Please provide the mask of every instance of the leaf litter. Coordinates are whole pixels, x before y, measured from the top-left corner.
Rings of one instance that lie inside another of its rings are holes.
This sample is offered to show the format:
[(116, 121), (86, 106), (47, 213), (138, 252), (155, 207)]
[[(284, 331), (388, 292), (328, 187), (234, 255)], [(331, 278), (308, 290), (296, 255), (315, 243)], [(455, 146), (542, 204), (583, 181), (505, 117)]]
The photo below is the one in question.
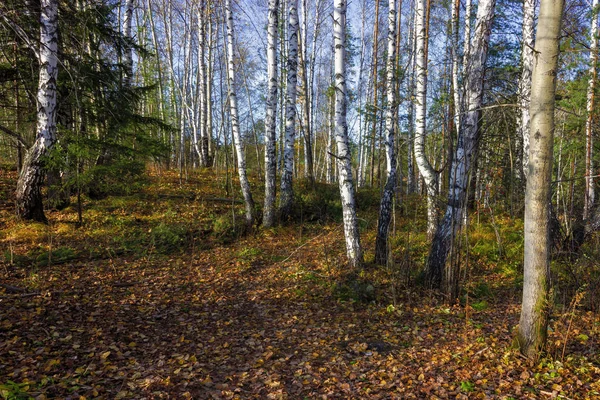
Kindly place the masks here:
[[(377, 288), (377, 299), (366, 303), (342, 296), (337, 289), (345, 276), (343, 233), (336, 224), (279, 227), (227, 241), (209, 233), (212, 219), (230, 217), (233, 205), (188, 199), (224, 195), (208, 171), (180, 186), (174, 173), (155, 176), (143, 195), (86, 205), (86, 226), (76, 230), (72, 211), (50, 213), (51, 226), (26, 225), (11, 218), (9, 206), (0, 210), (6, 225), (0, 238), (6, 251), (1, 271), (0, 304), (0, 396), (4, 398), (52, 398), (89, 399), (93, 398), (288, 399), (315, 398), (329, 399), (492, 398), (502, 399), (545, 398), (588, 399), (600, 397), (599, 319), (591, 312), (578, 312), (572, 323), (573, 334), (565, 338), (563, 329), (550, 331), (548, 357), (531, 364), (510, 348), (519, 313), (519, 296), (499, 296), (475, 308), (464, 304), (451, 305), (408, 284), (390, 296), (391, 285), (385, 271), (371, 267), (366, 273)], [(175, 223), (188, 228), (184, 251), (159, 252), (152, 231), (160, 223)], [(69, 246), (77, 256), (70, 261), (37, 266), (31, 257), (19, 264), (13, 260), (43, 250), (49, 253), (60, 246)], [(140, 235), (140, 241), (129, 243), (133, 231)], [(121, 220), (107, 219), (109, 214), (122, 216)], [(13, 176), (2, 184), (14, 184)], [(566, 342), (566, 358), (560, 355)], [(550, 326), (561, 328), (559, 319)]]

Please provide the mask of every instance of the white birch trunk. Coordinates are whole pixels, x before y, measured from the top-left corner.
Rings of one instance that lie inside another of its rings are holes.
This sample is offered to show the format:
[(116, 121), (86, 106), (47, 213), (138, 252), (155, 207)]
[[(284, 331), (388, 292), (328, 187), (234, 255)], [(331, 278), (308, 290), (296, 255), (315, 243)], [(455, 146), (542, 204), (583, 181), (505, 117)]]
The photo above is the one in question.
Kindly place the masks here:
[(284, 167), (281, 179), (280, 207), (279, 208), (280, 218), (284, 221), (289, 218), (293, 202), (293, 189), (292, 182), (293, 178), (294, 154), (296, 108), (297, 86), (298, 48), (298, 0), (289, 0), (288, 47), (287, 72), (285, 127)]
[(471, 50), (466, 59), (469, 73), (465, 77), (465, 109), (461, 119), (461, 130), (451, 164), (447, 209), (433, 240), (425, 273), (427, 284), (431, 287), (440, 288), (444, 278), (447, 293), (453, 296), (457, 288), (458, 277), (451, 268), (445, 270), (447, 257), (451, 248), (452, 240), (462, 225), (465, 208), (465, 200), (471, 166), (475, 161), (479, 139), (481, 135), (479, 127), (480, 110), (482, 102), (485, 67), (490, 33), (495, 11), (495, 0), (480, 0), (478, 8), (475, 34)]
[(393, 199), (396, 187), (396, 178), (395, 127), (394, 122), (395, 118), (396, 88), (395, 90), (396, 73), (395, 69), (396, 55), (396, 0), (389, 0), (388, 27), (387, 76), (387, 94), (386, 125), (386, 139), (385, 143), (386, 151), (386, 169), (387, 173), (386, 182), (382, 195), (379, 214), (378, 229), (375, 250), (375, 260), (378, 265), (386, 265), (388, 252), (387, 244), (388, 240), (388, 233), (391, 220)]
[(364, 125), (363, 123), (366, 119), (364, 111), (364, 100), (363, 79), (364, 63), (366, 51), (366, 42), (365, 38), (366, 28), (366, 0), (363, 0), (361, 8), (361, 42), (360, 59), (357, 78), (358, 84), (359, 118), (358, 122), (359, 126), (358, 160), (357, 177), (357, 185), (359, 188), (364, 186), (365, 147), (366, 121)]
[(434, 170), (426, 156), (425, 151), (426, 125), (426, 114), (427, 106), (426, 101), (427, 87), (426, 42), (426, 0), (417, 0), (415, 13), (416, 39), (416, 60), (415, 64), (416, 84), (415, 127), (414, 153), (417, 166), (425, 182), (427, 194), (427, 234), (428, 238), (432, 238), (435, 233), (437, 225), (437, 215), (436, 204), (438, 172)]
[(534, 28), (535, 6), (535, 0), (524, 0), (523, 7), (522, 46), (522, 51), (521, 55), (522, 63), (522, 71), (519, 83), (519, 90), (520, 120), (517, 125), (518, 133), (518, 137), (522, 139), (522, 170), (524, 178), (527, 179), (528, 171), (529, 143), (530, 142), (529, 133), (530, 114), (529, 110), (531, 91), (531, 84), (534, 56)]
[(57, 78), (58, 74), (57, 60), (58, 40), (58, 0), (40, 0), (40, 40), (39, 59), (40, 67), (37, 98), (37, 117), (36, 140), (27, 153), (17, 183), (16, 197), (17, 213), (21, 218), (43, 222), (47, 221), (43, 211), (43, 204), (41, 190), (45, 175), (45, 168), (43, 159), (48, 153), (56, 141)]
[(279, 0), (269, 0), (268, 19), (267, 51), (268, 81), (265, 121), (265, 194), (263, 216), (263, 226), (268, 228), (273, 226), (275, 218), (276, 176), (276, 119), (278, 74), (277, 73), (277, 59), (278, 19), (278, 14)]
[(209, 16), (208, 21), (208, 56), (206, 87), (207, 116), (206, 129), (206, 136), (208, 143), (208, 157), (210, 161), (210, 166), (213, 166), (214, 160), (213, 137), (213, 102), (212, 98), (213, 66), (213, 59), (212, 48), (215, 41), (213, 38), (213, 25)]
[(598, 59), (598, 0), (593, 0), (592, 5), (592, 20), (590, 32), (591, 39), (590, 54), (589, 81), (587, 91), (587, 100), (586, 109), (587, 113), (586, 128), (586, 187), (584, 205), (583, 220), (588, 222), (595, 199), (594, 181), (593, 144), (593, 128), (594, 116), (595, 94), (595, 83), (597, 74), (596, 67)]
[(463, 53), (463, 78), (467, 72), (466, 70), (468, 66), (468, 59), (467, 59), (471, 49), (471, 28), (472, 6), (472, 0), (466, 0), (465, 7), (465, 15), (464, 22), (465, 26), (464, 30)]
[(206, 23), (210, 24), (207, 17), (206, 5), (204, 0), (200, 0), (198, 12), (198, 26), (199, 24), (198, 35), (199, 47), (198, 51), (199, 77), (197, 84), (200, 90), (199, 103), (199, 110), (200, 118), (199, 122), (200, 142), (200, 158), (201, 166), (205, 168), (210, 167), (211, 163), (209, 148), (209, 136), (208, 115), (209, 111), (208, 102), (208, 83), (210, 76), (207, 72), (207, 67), (205, 59), (206, 50), (207, 46), (206, 41)]
[(231, 0), (226, 0), (225, 3), (227, 34), (227, 52), (228, 74), (228, 82), (231, 123), (233, 136), (237, 158), (238, 173), (246, 210), (246, 226), (251, 227), (255, 218), (254, 203), (246, 171), (246, 159), (243, 146), (239, 124), (238, 108), (235, 87), (234, 43), (234, 28), (233, 17), (231, 9)]
[(337, 155), (338, 177), (343, 213), (344, 228), (347, 252), (349, 263), (352, 268), (362, 267), (363, 258), (357, 219), (353, 179), (351, 164), (351, 154), (348, 142), (346, 115), (347, 104), (346, 95), (347, 91), (346, 80), (345, 46), (346, 32), (346, 0), (334, 0), (333, 25), (335, 56), (335, 130), (337, 149)]
[(451, 20), (452, 40), (452, 88), (454, 107), (454, 123), (457, 134), (460, 132), (460, 117), (462, 112), (460, 91), (459, 86), (459, 42), (460, 0), (454, 0), (454, 4), (452, 6)]
[(415, 64), (416, 40), (414, 25), (415, 19), (413, 15), (413, 27), (409, 27), (409, 40), (411, 52), (411, 57), (410, 61), (411, 65), (408, 81), (409, 102), (407, 112), (407, 125), (408, 131), (407, 136), (407, 193), (412, 194), (416, 192), (416, 180), (414, 164), (414, 112), (414, 85), (416, 70)]
[(532, 359), (537, 359), (543, 350), (547, 335), (549, 297), (548, 299), (551, 245), (549, 229), (553, 152), (553, 144), (556, 81), (559, 51), (559, 39), (561, 32), (561, 23), (564, 4), (564, 0), (541, 0), (532, 80), (530, 137), (529, 162), (529, 173), (526, 186), (524, 228), (524, 266), (523, 299), (517, 339), (522, 354)]
[(123, 35), (127, 43), (125, 47), (123, 57), (124, 73), (123, 84), (125, 88), (130, 88), (133, 75), (133, 50), (132, 45), (133, 41), (132, 36), (132, 17), (134, 5), (134, 0), (126, 0), (123, 21), (123, 28), (122, 26)]

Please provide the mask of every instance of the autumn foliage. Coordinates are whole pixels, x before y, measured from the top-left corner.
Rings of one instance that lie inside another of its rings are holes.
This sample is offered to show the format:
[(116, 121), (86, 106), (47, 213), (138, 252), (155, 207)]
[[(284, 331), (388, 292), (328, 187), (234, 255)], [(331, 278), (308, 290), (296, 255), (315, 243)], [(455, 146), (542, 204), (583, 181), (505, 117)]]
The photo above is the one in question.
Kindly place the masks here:
[[(303, 399), (308, 398), (399, 399), (413, 398), (588, 399), (600, 397), (600, 322), (594, 309), (593, 288), (555, 285), (549, 344), (545, 357), (535, 362), (527, 361), (512, 348), (521, 292), (522, 222), (483, 210), (473, 220), (458, 257), (465, 267), (465, 287), (458, 303), (449, 305), (443, 298), (416, 285), (427, 249), (423, 208), (416, 198), (406, 198), (396, 208), (390, 243), (393, 260), (385, 268), (368, 265), (362, 273), (347, 274), (343, 231), (336, 206), (329, 206), (330, 216), (313, 218), (301, 213), (295, 223), (242, 235), (243, 205), (238, 198), (227, 197), (225, 180), (209, 171), (193, 174), (181, 185), (175, 173), (154, 171), (147, 186), (133, 194), (93, 201), (84, 198), (84, 225), (78, 228), (74, 208), (48, 212), (50, 225), (20, 222), (13, 217), (15, 171), (1, 170), (0, 238), (3, 254), (0, 278), (0, 397), (8, 399), (85, 398)], [(373, 261), (377, 200), (368, 207), (369, 192), (359, 193), (359, 215), (368, 263)], [(297, 194), (299, 203), (312, 210), (308, 186)]]

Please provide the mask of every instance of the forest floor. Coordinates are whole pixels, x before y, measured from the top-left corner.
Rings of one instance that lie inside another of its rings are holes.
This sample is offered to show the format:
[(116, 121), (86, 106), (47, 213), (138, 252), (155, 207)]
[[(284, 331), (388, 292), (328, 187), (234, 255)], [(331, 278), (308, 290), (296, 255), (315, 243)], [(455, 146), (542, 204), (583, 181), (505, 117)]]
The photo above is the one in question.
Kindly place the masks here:
[[(437, 294), (423, 291), (414, 281), (427, 251), (420, 201), (407, 199), (397, 214), (391, 248), (396, 261), (385, 268), (369, 265), (360, 274), (349, 274), (345, 266), (343, 232), (338, 219), (312, 215), (309, 206), (298, 223), (236, 237), (231, 209), (241, 212), (241, 204), (227, 201), (224, 182), (209, 171), (192, 175), (181, 185), (175, 173), (153, 172), (144, 187), (133, 194), (94, 201), (84, 199), (83, 226), (78, 228), (76, 206), (47, 213), (50, 225), (16, 221), (13, 209), (16, 172), (0, 170), (0, 243), (3, 254), (0, 275), (0, 397), (13, 399), (44, 398), (93, 399), (191, 398), (195, 399), (272, 398), (407, 399), (411, 398), (588, 399), (600, 397), (600, 318), (582, 304), (589, 291), (553, 310), (548, 355), (534, 363), (523, 359), (511, 346), (519, 314), (521, 286), (520, 273), (521, 223), (502, 215), (473, 222), (466, 284), (460, 301), (450, 306)], [(360, 211), (362, 235), (367, 261), (372, 260), (378, 199), (375, 193), (369, 207)], [(310, 194), (301, 194), (299, 198), (310, 201)]]

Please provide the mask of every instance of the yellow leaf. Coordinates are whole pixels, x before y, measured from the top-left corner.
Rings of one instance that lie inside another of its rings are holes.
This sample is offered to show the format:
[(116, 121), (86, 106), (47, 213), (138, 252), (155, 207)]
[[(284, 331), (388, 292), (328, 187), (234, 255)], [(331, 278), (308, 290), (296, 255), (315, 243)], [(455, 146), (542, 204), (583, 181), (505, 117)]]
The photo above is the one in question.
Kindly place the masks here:
[(111, 351), (107, 351), (101, 354), (101, 359), (104, 360), (111, 354)]

